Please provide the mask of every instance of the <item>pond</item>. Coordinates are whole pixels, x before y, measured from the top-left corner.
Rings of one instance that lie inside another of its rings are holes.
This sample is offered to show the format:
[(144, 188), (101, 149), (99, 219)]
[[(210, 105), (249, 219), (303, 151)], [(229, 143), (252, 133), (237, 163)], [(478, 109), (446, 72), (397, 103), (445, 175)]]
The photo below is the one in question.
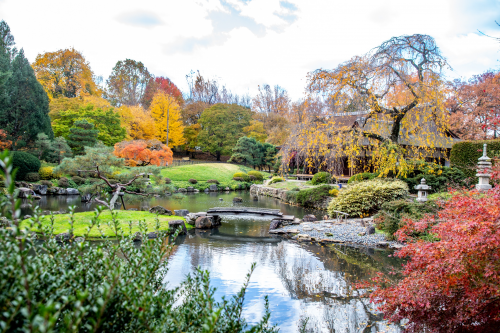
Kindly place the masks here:
[[(388, 273), (393, 267), (400, 267), (401, 263), (397, 258), (390, 257), (391, 251), (386, 250), (335, 245), (324, 246), (308, 243), (298, 243), (288, 240), (273, 238), (268, 232), (270, 219), (250, 216), (222, 216), (222, 226), (211, 231), (191, 230), (188, 235), (178, 237), (169, 265), (169, 271), (165, 283), (172, 287), (176, 286), (197, 267), (210, 271), (212, 286), (217, 288), (216, 297), (235, 294), (239, 291), (252, 264), (257, 263), (248, 288), (245, 300), (244, 315), (251, 324), (257, 322), (264, 312), (264, 297), (268, 294), (271, 311), (271, 322), (278, 325), (280, 332), (299, 332), (302, 324), (306, 323), (307, 332), (400, 332), (400, 327), (387, 324), (366, 299), (358, 298), (353, 290), (353, 284), (360, 279), (365, 279), (380, 271)], [(236, 196), (243, 198), (242, 206), (280, 209), (285, 215), (294, 215), (300, 218), (307, 214), (322, 216), (324, 212), (306, 209), (285, 204), (276, 199), (261, 196), (258, 201), (253, 201), (248, 192), (187, 194), (182, 200), (169, 197), (142, 199), (126, 197), (125, 201), (127, 208), (144, 209), (151, 206), (161, 205), (169, 209), (187, 209), (191, 212), (205, 211), (210, 208), (236, 205), (231, 200)], [(42, 210), (68, 210), (68, 206), (75, 205), (77, 211), (86, 211), (94, 209), (94, 204), (81, 204), (78, 196), (47, 196), (38, 202)]]

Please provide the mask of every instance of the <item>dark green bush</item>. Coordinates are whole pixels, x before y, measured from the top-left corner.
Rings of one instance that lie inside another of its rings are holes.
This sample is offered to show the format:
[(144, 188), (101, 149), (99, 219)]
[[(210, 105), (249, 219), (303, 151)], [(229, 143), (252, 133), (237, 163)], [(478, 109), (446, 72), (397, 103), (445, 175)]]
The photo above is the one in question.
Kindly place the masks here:
[(426, 178), (426, 183), (432, 187), (430, 193), (444, 192), (448, 190), (449, 187), (454, 188), (460, 188), (468, 185), (471, 179), (467, 177), (463, 171), (456, 167), (448, 167), (442, 166), (432, 163), (423, 163), (421, 167), (412, 171), (406, 178), (399, 178), (407, 184), (411, 193), (418, 193), (414, 188), (415, 186), (421, 183), (422, 178)]
[(315, 185), (322, 184), (328, 184), (332, 178), (331, 174), (327, 172), (319, 172), (315, 174), (314, 175), (311, 181), (311, 184)]
[(454, 144), (450, 153), (450, 161), (451, 165), (460, 168), (464, 173), (466, 177), (474, 177), (476, 173), (476, 167), (478, 160), (478, 158), (482, 156), (483, 149), (483, 145), (487, 143), (487, 153), (490, 158), (496, 156), (500, 156), (500, 140), (484, 140), (482, 141), (465, 141)]
[(165, 184), (171, 184), (171, 182), (172, 182), (170, 178), (164, 178)]
[(77, 185), (81, 185), (85, 183), (86, 180), (83, 178), (78, 176), (74, 176), (71, 178), (73, 182)]
[(252, 175), (249, 175), (249, 179), (250, 181), (254, 181), (258, 179), (254, 176)]
[(354, 175), (348, 179), (348, 184), (354, 182), (358, 182), (360, 181), (373, 179), (379, 175), (374, 173), (364, 172), (366, 173), (361, 173)]
[(38, 172), (29, 172), (31, 173), (27, 173), (25, 177), (25, 180), (29, 182), (36, 182), (40, 180), (40, 176)]
[(189, 179), (189, 181), (188, 179), (189, 183), (193, 184), (197, 184), (199, 182), (195, 179)]
[(70, 187), (70, 186), (68, 178), (64, 177), (61, 177), (58, 181), (58, 186), (61, 187), (67, 188)]
[(16, 180), (25, 180), (26, 175), (29, 173), (35, 172), (37, 173), (41, 166), (40, 160), (31, 154), (24, 152), (20, 151), (16, 151), (12, 153), (13, 165), (14, 168), (17, 168)]
[(287, 191), (285, 194), (286, 198), (286, 202), (294, 204), (298, 203), (297, 202), (297, 196), (299, 192), (298, 191), (290, 190), (292, 191)]
[(40, 181), (41, 186), (42, 185), (46, 185), (49, 188), (53, 186), (53, 183), (51, 181), (47, 180), (44, 180)]
[(394, 239), (394, 235), (400, 228), (404, 226), (404, 219), (407, 218), (415, 220), (420, 220), (426, 214), (437, 214), (439, 207), (433, 199), (423, 203), (419, 203), (414, 201), (402, 200), (396, 200), (382, 204), (381, 208), (378, 213), (374, 217), (374, 221), (378, 229), (384, 230), (386, 232), (390, 235), (390, 239)]
[(211, 184), (219, 184), (219, 181), (214, 179), (210, 179), (206, 181), (206, 183)]
[(305, 207), (312, 207), (319, 202), (330, 196), (329, 192), (333, 187), (329, 185), (322, 185), (317, 187), (303, 190), (301, 190), (298, 192), (292, 191), (297, 193), (297, 203)]

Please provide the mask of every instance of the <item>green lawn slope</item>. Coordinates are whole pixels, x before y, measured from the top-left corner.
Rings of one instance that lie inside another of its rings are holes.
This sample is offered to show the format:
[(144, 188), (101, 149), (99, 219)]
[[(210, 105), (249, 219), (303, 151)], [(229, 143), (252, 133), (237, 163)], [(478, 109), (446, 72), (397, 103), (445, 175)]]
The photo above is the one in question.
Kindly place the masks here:
[[(198, 164), (181, 166), (171, 167), (163, 169), (161, 173), (163, 177), (167, 177), (174, 181), (187, 181), (190, 179), (195, 179), (198, 181), (206, 181), (210, 179), (214, 179), (220, 182), (226, 182), (231, 181), (235, 172), (246, 172), (254, 170), (253, 168), (231, 164), (223, 163), (204, 163), (202, 164)], [(271, 174), (261, 171), (265, 178)]]
[[(156, 230), (156, 214), (142, 211), (129, 211), (119, 210), (117, 219), (125, 235), (130, 235), (129, 221), (132, 221), (132, 234), (136, 232), (140, 231), (139, 225), (139, 221), (145, 221), (145, 225), (147, 226), (148, 232)], [(78, 237), (86, 234), (87, 228), (91, 225), (91, 221), (94, 216), (94, 212), (81, 212), (74, 214), (74, 235)], [(56, 234), (68, 232), (70, 226), (69, 222), (70, 214), (54, 215), (54, 234)], [(115, 237), (114, 229), (107, 225), (111, 220), (111, 211), (103, 211), (99, 217), (100, 227), (105, 237)], [(160, 226), (160, 230), (168, 230), (168, 221), (175, 220), (181, 220), (185, 221), (185, 218), (177, 216), (172, 216), (158, 215)], [(102, 235), (95, 226), (88, 235), (91, 237), (99, 237)], [(47, 226), (50, 225), (50, 216), (43, 216), (41, 220), (43, 225)], [(25, 227), (30, 224), (29, 219), (21, 221), (21, 227)], [(194, 227), (186, 223), (187, 230)]]

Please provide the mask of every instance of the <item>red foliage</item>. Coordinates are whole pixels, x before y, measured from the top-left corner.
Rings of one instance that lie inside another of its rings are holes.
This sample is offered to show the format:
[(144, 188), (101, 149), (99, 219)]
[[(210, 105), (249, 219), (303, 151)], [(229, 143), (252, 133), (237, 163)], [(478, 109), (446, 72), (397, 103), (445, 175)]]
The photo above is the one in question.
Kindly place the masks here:
[(7, 134), (4, 130), (0, 129), (0, 150), (10, 149), (12, 145), (12, 141), (8, 140), (7, 139)]
[(182, 106), (184, 102), (181, 91), (178, 88), (169, 78), (159, 77), (154, 78), (150, 80), (147, 84), (143, 99), (143, 105), (147, 108), (149, 108), (155, 94), (160, 91), (165, 93), (175, 98), (180, 106)]
[[(432, 219), (417, 221), (409, 221), (406, 227), (398, 232), (399, 239), (412, 241), (395, 255), (409, 260), (403, 267), (403, 278), (397, 283), (392, 283), (381, 275), (367, 283), (359, 284), (359, 288), (376, 287), (370, 296), (371, 301), (378, 304), (380, 309), (390, 321), (395, 322), (405, 319), (409, 320), (406, 329), (411, 332), (499, 332), (500, 324), (500, 185), (484, 194), (473, 191), (457, 192), (443, 207), (439, 214), (439, 223)], [(429, 229), (438, 240), (434, 242), (411, 239), (410, 234)]]
[(165, 166), (168, 162), (168, 164), (172, 163), (173, 158), (173, 154), (170, 148), (157, 140), (134, 140), (130, 141), (123, 141), (115, 145), (114, 153), (117, 157), (124, 158), (129, 166), (143, 166), (153, 164), (159, 166)]

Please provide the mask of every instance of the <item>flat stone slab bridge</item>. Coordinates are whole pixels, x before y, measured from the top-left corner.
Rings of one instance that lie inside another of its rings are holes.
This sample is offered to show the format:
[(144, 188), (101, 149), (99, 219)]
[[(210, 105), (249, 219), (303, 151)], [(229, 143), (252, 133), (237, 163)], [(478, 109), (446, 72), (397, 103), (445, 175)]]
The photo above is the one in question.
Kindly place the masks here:
[(287, 220), (294, 221), (294, 216), (283, 215), (278, 209), (271, 209), (251, 207), (216, 207), (208, 210), (206, 215), (234, 215), (245, 214), (245, 215), (249, 214), (256, 215), (273, 217), (273, 219), (282, 220)]

